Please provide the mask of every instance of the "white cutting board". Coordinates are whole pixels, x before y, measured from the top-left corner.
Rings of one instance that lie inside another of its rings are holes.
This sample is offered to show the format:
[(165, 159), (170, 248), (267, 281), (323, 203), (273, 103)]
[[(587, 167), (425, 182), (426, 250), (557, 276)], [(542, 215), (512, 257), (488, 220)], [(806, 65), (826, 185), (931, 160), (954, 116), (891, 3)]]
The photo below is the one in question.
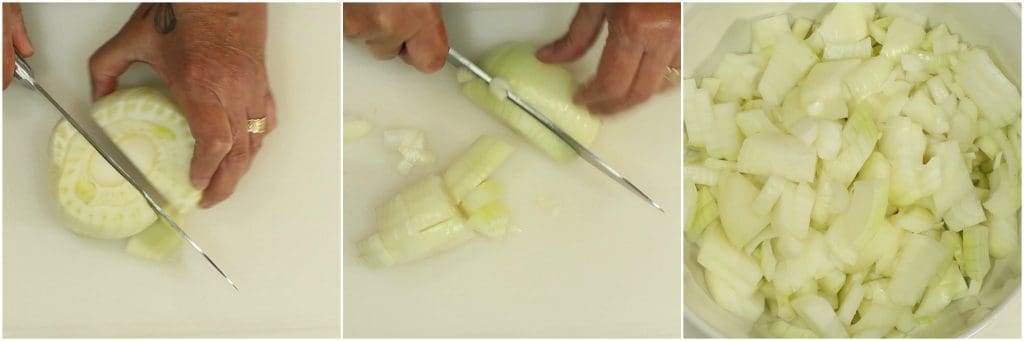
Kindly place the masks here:
[[(176, 262), (162, 265), (129, 256), (121, 251), (122, 243), (79, 238), (60, 226), (49, 180), (47, 140), (58, 116), (43, 98), (16, 84), (3, 93), (3, 337), (62, 337), (66, 336), (133, 337), (215, 337), (306, 336), (337, 337), (339, 333), (339, 152), (339, 20), (337, 4), (271, 4), (267, 53), (269, 76), (276, 99), (280, 125), (267, 139), (253, 166), (231, 198), (213, 209), (197, 211), (187, 217), (185, 227), (235, 280), (241, 291), (235, 292), (195, 253), (185, 248)], [(71, 112), (86, 113), (89, 107), (88, 56), (119, 29), (136, 7), (132, 4), (24, 4), (24, 14), (37, 55), (29, 60), (42, 84)], [(135, 65), (122, 80), (122, 86), (161, 83), (146, 65)]]
[[(344, 120), (362, 117), (377, 126), (372, 134), (344, 145), (344, 337), (679, 337), (680, 327), (680, 95), (677, 88), (636, 108), (607, 119), (592, 148), (667, 209), (663, 215), (580, 159), (564, 165), (554, 162), (461, 95), (451, 66), (431, 75), (420, 74), (397, 59), (385, 62), (375, 61), (363, 44), (344, 42)], [(518, 148), (494, 176), (506, 190), (505, 199), (520, 230), (502, 242), (478, 238), (461, 247), (436, 257), (384, 269), (372, 269), (360, 262), (354, 244), (374, 231), (374, 208), (406, 186), (427, 175), (438, 173), (481, 134), (494, 134)], [(540, 45), (563, 34), (575, 10), (574, 4), (443, 4), (450, 45), (472, 58), (498, 43), (515, 39)], [(396, 128), (424, 129), (428, 147), (437, 153), (439, 161), (403, 176), (394, 168), (398, 153), (385, 146), (381, 131)], [(600, 52), (600, 44), (581, 62), (570, 67), (577, 79), (592, 78)]]

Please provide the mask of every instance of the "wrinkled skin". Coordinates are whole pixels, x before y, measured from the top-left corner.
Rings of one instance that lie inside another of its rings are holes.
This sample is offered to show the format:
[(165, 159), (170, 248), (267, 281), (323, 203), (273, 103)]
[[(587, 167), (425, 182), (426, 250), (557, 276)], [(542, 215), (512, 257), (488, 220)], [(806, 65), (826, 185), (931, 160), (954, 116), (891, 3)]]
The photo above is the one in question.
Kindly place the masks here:
[(441, 18), (439, 4), (423, 3), (383, 4), (362, 3), (362, 4), (344, 3), (343, 31), (346, 38), (364, 42), (377, 59), (387, 60), (399, 56), (406, 62), (422, 72), (429, 73), (436, 72), (444, 66), (448, 45), (445, 28)]
[(669, 66), (678, 70), (681, 64), (680, 51), (680, 30), (681, 24), (679, 3), (647, 3), (613, 4), (584, 3), (580, 5), (567, 33), (556, 41), (540, 49), (537, 54), (539, 60), (549, 63), (561, 63), (573, 61), (583, 56), (596, 40), (604, 23), (607, 22), (609, 33), (600, 60), (596, 76), (577, 93), (574, 99), (577, 103), (588, 107), (591, 111), (599, 113), (611, 113), (623, 110), (645, 101), (656, 93), (674, 86), (677, 81), (666, 78)]
[(267, 23), (266, 4), (198, 4), (176, 3), (172, 5), (162, 4), (142, 4), (117, 34), (95, 52), (88, 62), (94, 99), (112, 93), (117, 87), (117, 79), (134, 62), (148, 63), (166, 82), (173, 96), (184, 111), (196, 143), (190, 170), (192, 185), (204, 191), (200, 207), (209, 207), (224, 200), (232, 194), (260, 148), (264, 135), (247, 132), (247, 119), (266, 117), (268, 134), (276, 125), (275, 103), (269, 87), (264, 60)]
[[(643, 102), (656, 93), (674, 87), (678, 80), (666, 78), (669, 66), (678, 70), (680, 63), (680, 8), (678, 3), (658, 3), (600, 4), (586, 3), (581, 5), (566, 34), (538, 51), (537, 58), (546, 63), (562, 63), (574, 61), (583, 56), (596, 40), (603, 26), (607, 21), (609, 32), (596, 76), (579, 91), (573, 100), (596, 113), (611, 113), (621, 111)], [(448, 47), (444, 26), (438, 4), (407, 3), (403, 4), (344, 4), (344, 30), (346, 38), (365, 42), (373, 54), (380, 59), (391, 59), (398, 56), (422, 72), (433, 72), (442, 68)]]
[(34, 52), (32, 45), (25, 28), (20, 6), (19, 4), (3, 3), (3, 19), (4, 23), (3, 40), (3, 89), (7, 89), (13, 79), (15, 59), (15, 52), (26, 58), (31, 57)]

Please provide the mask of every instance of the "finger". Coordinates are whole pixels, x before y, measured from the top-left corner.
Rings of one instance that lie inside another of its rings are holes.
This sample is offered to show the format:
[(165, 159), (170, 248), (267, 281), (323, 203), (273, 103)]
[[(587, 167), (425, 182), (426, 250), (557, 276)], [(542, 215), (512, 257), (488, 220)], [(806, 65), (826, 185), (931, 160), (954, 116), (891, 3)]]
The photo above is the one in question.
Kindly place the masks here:
[(250, 119), (257, 119), (262, 117), (266, 119), (266, 130), (262, 133), (249, 133), (249, 146), (250, 154), (255, 155), (261, 148), (263, 139), (265, 135), (270, 133), (276, 124), (276, 108), (273, 96), (269, 91), (259, 101), (263, 103), (259, 108), (260, 112), (249, 112)]
[(392, 59), (398, 55), (402, 48), (402, 45), (405, 40), (410, 38), (413, 34), (401, 35), (397, 35), (397, 34), (366, 41), (367, 46), (372, 53), (377, 59), (386, 60)]
[(15, 61), (14, 54), (11, 50), (10, 44), (4, 38), (3, 59), (3, 89), (6, 90), (12, 81), (15, 67)]
[(133, 46), (134, 42), (125, 35), (119, 33), (98, 49), (89, 59), (89, 69), (91, 81), (93, 98), (94, 100), (104, 96), (114, 91), (117, 87), (117, 80), (119, 76), (125, 72), (130, 65), (142, 59), (137, 47)]
[(591, 4), (583, 3), (580, 7), (571, 23), (568, 32), (557, 40), (545, 46), (538, 51), (536, 56), (540, 60), (547, 63), (560, 63), (575, 60), (582, 56), (594, 43), (604, 22), (606, 4)]
[(193, 187), (197, 189), (204, 189), (208, 187), (211, 179), (225, 156), (231, 149), (233, 142), (230, 124), (225, 111), (219, 101), (212, 92), (199, 98), (188, 98), (176, 97), (182, 100), (183, 105), (195, 143), (190, 169), (190, 177)]
[(650, 98), (653, 94), (661, 88), (663, 83), (668, 83), (665, 77), (668, 71), (668, 66), (672, 58), (669, 52), (655, 50), (644, 53), (637, 71), (630, 88), (629, 93), (626, 97), (598, 103), (595, 106), (597, 112), (606, 113), (613, 113), (618, 112), (643, 102)]
[(625, 39), (612, 34), (607, 41), (603, 51), (595, 78), (577, 94), (575, 99), (576, 103), (589, 107), (593, 104), (620, 99), (626, 97), (636, 73), (644, 51)]
[(404, 61), (413, 66), (418, 70), (425, 73), (432, 73), (441, 69), (444, 65), (448, 49), (448, 43), (445, 28), (442, 22), (438, 21), (433, 24), (425, 26), (413, 36), (405, 42), (401, 55)]
[(11, 35), (14, 46), (23, 57), (30, 57), (35, 53), (24, 25), (24, 22), (20, 6), (15, 6), (13, 10), (12, 25), (8, 26), (12, 29)]
[(231, 111), (227, 118), (231, 126), (231, 135), (233, 142), (228, 152), (224, 157), (203, 193), (199, 206), (205, 208), (209, 208), (230, 196), (236, 188), (238, 183), (251, 164), (251, 153), (249, 147), (249, 134), (247, 130), (247, 115), (241, 106), (237, 109)]

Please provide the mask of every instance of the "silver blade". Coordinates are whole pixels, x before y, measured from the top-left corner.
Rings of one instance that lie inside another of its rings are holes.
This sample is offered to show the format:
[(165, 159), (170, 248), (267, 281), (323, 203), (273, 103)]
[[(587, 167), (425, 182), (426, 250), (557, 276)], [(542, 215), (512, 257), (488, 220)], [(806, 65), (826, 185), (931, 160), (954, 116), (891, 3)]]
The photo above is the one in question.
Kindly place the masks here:
[[(650, 205), (662, 212), (665, 211), (656, 202), (602, 159), (581, 144), (544, 115), (535, 109), (510, 90), (507, 90), (507, 98), (534, 118), (572, 148), (583, 159), (644, 200)], [(447, 55), (459, 64), (465, 67), (476, 76), (489, 84), (493, 81), (491, 76), (468, 59), (450, 47)]]
[(168, 201), (160, 193), (113, 142), (96, 122), (90, 119), (79, 119), (71, 115), (62, 108), (39, 83), (32, 80), (33, 87), (47, 99), (60, 113), (113, 168), (141, 193), (151, 208), (165, 221), (225, 279), (234, 289), (239, 290), (230, 278), (186, 232), (166, 213), (163, 206), (168, 205)]

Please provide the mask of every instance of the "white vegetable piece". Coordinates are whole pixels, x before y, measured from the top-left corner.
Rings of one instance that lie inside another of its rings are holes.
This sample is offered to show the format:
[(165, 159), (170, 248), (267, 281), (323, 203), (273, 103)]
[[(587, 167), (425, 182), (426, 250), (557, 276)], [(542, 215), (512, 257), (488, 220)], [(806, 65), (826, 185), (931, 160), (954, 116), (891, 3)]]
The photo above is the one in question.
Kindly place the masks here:
[(363, 137), (370, 133), (373, 129), (373, 125), (369, 121), (362, 119), (354, 119), (344, 123), (344, 130), (343, 134), (345, 142), (353, 141)]
[(827, 61), (832, 60), (836, 60), (852, 58), (859, 59), (865, 59), (871, 57), (872, 48), (871, 39), (869, 38), (865, 38), (861, 40), (853, 43), (828, 43), (825, 45), (823, 59)]
[(808, 323), (817, 334), (827, 338), (833, 338), (850, 337), (846, 331), (843, 324), (839, 319), (829, 303), (823, 298), (814, 294), (798, 297), (792, 301), (793, 308), (802, 319)]
[(772, 56), (762, 76), (757, 88), (760, 95), (764, 100), (766, 104), (773, 105), (781, 103), (785, 93), (794, 87), (797, 83), (818, 60), (816, 54), (803, 42), (790, 35), (780, 35), (777, 39)]
[(1019, 118), (1021, 110), (1021, 100), (1019, 91), (994, 64), (985, 51), (978, 49), (972, 49), (959, 54), (960, 62), (954, 67), (956, 80), (961, 85), (968, 96), (978, 105), (981, 115), (998, 127), (1004, 126)]
[(815, 151), (798, 139), (788, 135), (776, 133), (763, 133), (747, 137), (740, 150), (737, 164), (739, 171), (750, 174), (781, 177), (796, 182), (813, 182), (817, 158)]
[(925, 36), (923, 25), (914, 22), (904, 17), (896, 17), (889, 26), (887, 32), (880, 54), (888, 58), (895, 60), (902, 55), (918, 47), (922, 42)]
[(465, 195), (485, 181), (511, 154), (514, 148), (500, 139), (485, 135), (477, 139), (444, 173), (444, 182), (453, 200), (457, 203), (461, 203)]
[(908, 234), (901, 248), (901, 254), (897, 263), (888, 288), (888, 293), (893, 302), (900, 305), (911, 306), (920, 300), (928, 284), (942, 266), (951, 256), (950, 252), (939, 242), (923, 235), (915, 234)]
[(734, 246), (740, 247), (746, 244), (760, 232), (769, 223), (770, 216), (758, 214), (754, 211), (752, 204), (759, 191), (743, 174), (729, 172), (724, 174), (720, 177), (716, 195), (722, 224), (725, 233)]
[(830, 247), (840, 260), (849, 265), (857, 264), (857, 251), (868, 243), (877, 231), (885, 215), (885, 211), (888, 204), (888, 185), (879, 180), (864, 180), (853, 184), (849, 208), (838, 217), (833, 225), (826, 234)]

